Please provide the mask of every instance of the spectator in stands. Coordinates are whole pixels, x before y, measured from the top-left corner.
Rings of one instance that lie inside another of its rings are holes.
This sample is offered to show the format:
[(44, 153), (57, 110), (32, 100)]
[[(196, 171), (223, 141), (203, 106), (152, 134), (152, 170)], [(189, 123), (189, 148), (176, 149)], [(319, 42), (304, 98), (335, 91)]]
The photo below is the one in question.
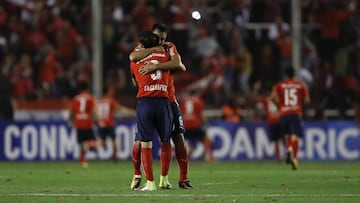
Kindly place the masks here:
[(25, 100), (28, 99), (34, 99), (36, 96), (35, 88), (34, 83), (32, 77), (33, 72), (33, 68), (31, 64), (31, 56), (27, 54), (23, 54), (20, 59), (18, 63), (15, 63), (11, 70), (11, 72), (9, 76), (10, 77), (10, 81), (12, 84), (14, 88), (12, 94), (14, 98), (19, 99)]
[(39, 65), (38, 76), (38, 80), (41, 86), (43, 92), (41, 93), (46, 97), (57, 98), (59, 97), (58, 90), (56, 86), (56, 79), (58, 74), (59, 76), (62, 69), (62, 68), (59, 63), (56, 56), (56, 52), (53, 47), (49, 44), (47, 44), (47, 45), (43, 47), (45, 53)]
[(14, 116), (14, 110), (12, 98), (11, 94), (12, 88), (12, 86), (9, 80), (8, 73), (9, 75), (9, 71), (7, 68), (3, 67), (4, 68), (0, 69), (1, 73), (0, 71), (0, 120), (12, 120)]

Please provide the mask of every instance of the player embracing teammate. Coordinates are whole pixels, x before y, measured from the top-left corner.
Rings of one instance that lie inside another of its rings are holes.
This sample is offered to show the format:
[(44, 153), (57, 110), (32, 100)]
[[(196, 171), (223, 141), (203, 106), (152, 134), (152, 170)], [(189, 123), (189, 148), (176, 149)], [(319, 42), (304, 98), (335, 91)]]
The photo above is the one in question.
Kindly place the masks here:
[[(165, 25), (157, 23), (152, 27), (152, 32), (158, 36), (160, 40), (160, 46), (143, 49), (137, 48), (129, 55), (130, 61), (134, 62), (145, 58), (152, 53), (164, 48), (170, 56), (170, 60), (162, 63), (158, 63), (148, 62), (145, 66), (141, 66), (138, 71), (142, 75), (146, 75), (163, 70), (177, 70), (186, 71), (186, 67), (182, 64), (181, 59), (174, 44), (169, 42), (165, 42), (167, 35), (167, 30)], [(191, 189), (193, 188), (188, 179), (188, 167), (189, 167), (187, 150), (185, 146), (183, 134), (185, 131), (179, 106), (176, 100), (174, 83), (172, 74), (170, 74), (170, 79), (168, 85), (168, 97), (170, 104), (173, 117), (173, 123), (170, 127), (174, 127), (172, 131), (171, 136), (175, 146), (175, 153), (179, 168), (180, 175), (179, 180), (179, 187), (185, 189)], [(141, 159), (142, 155), (140, 149), (141, 146), (136, 138), (133, 148), (132, 156), (134, 168), (134, 176), (130, 187), (134, 190), (139, 190), (141, 183)], [(160, 178), (159, 186), (163, 189), (169, 189), (172, 187), (168, 180), (167, 173), (169, 168), (164, 167)], [(171, 146), (164, 147), (162, 144), (161, 159), (162, 159), (161, 163), (167, 165), (163, 160), (170, 156), (171, 160)]]

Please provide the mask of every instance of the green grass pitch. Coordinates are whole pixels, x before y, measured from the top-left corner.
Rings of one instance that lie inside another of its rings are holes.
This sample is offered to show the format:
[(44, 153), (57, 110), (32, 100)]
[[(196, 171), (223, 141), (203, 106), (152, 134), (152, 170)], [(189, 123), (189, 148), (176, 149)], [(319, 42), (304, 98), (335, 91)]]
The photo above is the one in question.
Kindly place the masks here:
[[(130, 203), (165, 202), (200, 202), (230, 202), (249, 203), (253, 202), (276, 203), (288, 202), (295, 203), (299, 202), (314, 203), (343, 203), (360, 202), (360, 162), (308, 162), (300, 161), (300, 170), (292, 171), (288, 165), (274, 161), (248, 161), (218, 162), (210, 163), (199, 161), (192, 161), (190, 164), (189, 177), (195, 188), (194, 190), (183, 190), (178, 188), (178, 168), (174, 159), (169, 175), (170, 182), (174, 185), (172, 190), (159, 190), (151, 192), (131, 191), (129, 187), (132, 176), (132, 163), (128, 161), (120, 161), (116, 163), (109, 161), (90, 161), (88, 169), (83, 169), (78, 162), (0, 162), (0, 202), (28, 203), (32, 202), (83, 203), (99, 202), (103, 203), (120, 202)], [(155, 181), (158, 182), (160, 170), (159, 162), (155, 161), (154, 166)]]

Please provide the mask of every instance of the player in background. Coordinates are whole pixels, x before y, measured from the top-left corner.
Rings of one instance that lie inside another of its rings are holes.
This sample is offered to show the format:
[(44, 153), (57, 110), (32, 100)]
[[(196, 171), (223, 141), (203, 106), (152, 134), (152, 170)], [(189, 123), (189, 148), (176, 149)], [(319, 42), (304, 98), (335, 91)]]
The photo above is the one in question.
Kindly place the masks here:
[(69, 126), (74, 125), (76, 129), (77, 141), (80, 147), (80, 162), (83, 168), (87, 168), (88, 164), (86, 158), (86, 152), (87, 150), (96, 146), (95, 138), (93, 130), (94, 123), (94, 119), (96, 119), (95, 111), (95, 107), (96, 101), (94, 97), (91, 94), (88, 89), (88, 83), (84, 81), (78, 84), (79, 94), (74, 97), (72, 101), (70, 111)]
[(268, 126), (271, 141), (274, 143), (275, 149), (276, 157), (278, 161), (282, 161), (282, 156), (281, 149), (283, 145), (284, 142), (280, 122), (280, 116), (278, 108), (276, 104), (270, 98), (270, 91), (266, 90), (265, 96), (261, 97), (258, 97), (255, 108), (260, 114), (261, 115), (265, 116), (265, 119)]
[(134, 110), (121, 105), (114, 99), (115, 93), (113, 88), (105, 88), (104, 91), (104, 96), (96, 102), (96, 110), (98, 121), (97, 119), (98, 128), (98, 132), (101, 139), (101, 146), (106, 146), (106, 140), (109, 136), (112, 142), (113, 154), (112, 158), (114, 162), (118, 160), (117, 153), (118, 147), (116, 142), (115, 127), (115, 115), (116, 111), (120, 111), (124, 114), (126, 114), (134, 118), (136, 114)]
[[(185, 189), (192, 189), (193, 187), (188, 179), (188, 170), (189, 168), (188, 153), (186, 148), (183, 134), (185, 130), (180, 109), (176, 99), (174, 81), (173, 75), (170, 75), (169, 89), (168, 89), (174, 121), (174, 128), (172, 132), (172, 139), (175, 146), (175, 153), (179, 169), (180, 176), (179, 177), (179, 187)], [(159, 36), (160, 40), (160, 46), (141, 50), (136, 48), (129, 56), (130, 61), (137, 61), (145, 57), (160, 48), (165, 47), (168, 51), (171, 57), (170, 61), (163, 63), (155, 64), (153, 62), (139, 68), (140, 74), (147, 74), (157, 70), (171, 70), (172, 72), (177, 70), (186, 71), (186, 68), (181, 61), (181, 57), (177, 51), (176, 47), (173, 43), (165, 41), (167, 37), (167, 30), (165, 25), (159, 23), (155, 23), (152, 28), (153, 33)], [(134, 176), (131, 186), (131, 189), (135, 189), (141, 185), (141, 173), (139, 159), (140, 161), (140, 154), (138, 151), (138, 143), (134, 142), (133, 152)], [(161, 175), (159, 184), (160, 188), (170, 188), (172, 187), (168, 180), (168, 177)], [(162, 152), (161, 155), (165, 157), (167, 152)]]
[[(170, 60), (170, 55), (164, 48), (164, 51), (155, 51), (139, 61), (130, 63), (130, 72), (132, 75), (133, 83), (138, 87), (138, 91), (137, 95), (138, 101), (136, 109), (137, 115), (137, 131), (135, 140), (141, 143), (136, 147), (141, 147), (141, 160), (145, 173), (147, 181), (146, 186), (140, 190), (145, 191), (151, 191), (156, 190), (156, 187), (153, 175), (153, 166), (152, 143), (153, 135), (156, 131), (160, 137), (161, 145), (161, 161), (162, 175), (167, 177), (171, 160), (171, 146), (170, 141), (173, 119), (168, 94), (168, 87), (170, 75), (170, 71), (168, 70), (163, 71), (159, 70), (151, 74), (147, 74), (143, 75), (139, 73), (139, 68), (149, 61), (153, 63), (161, 63)], [(139, 33), (139, 40), (141, 47), (146, 48), (152, 47), (159, 44), (159, 37), (150, 31)], [(165, 150), (166, 154), (163, 154)]]
[(297, 157), (299, 149), (299, 139), (303, 136), (302, 115), (303, 111), (302, 110), (304, 103), (309, 103), (310, 99), (307, 87), (304, 83), (295, 79), (295, 71), (293, 67), (288, 67), (285, 71), (285, 78), (281, 81), (274, 85), (270, 97), (272, 99), (277, 103), (279, 107), (280, 117), (280, 122), (282, 130), (284, 134), (288, 135), (287, 140), (286, 138), (287, 155), (286, 159), (287, 163), (291, 163), (293, 170), (298, 170), (298, 162)]
[(202, 98), (197, 94), (196, 90), (191, 90), (188, 96), (186, 96), (179, 101), (180, 107), (183, 117), (186, 132), (185, 133), (185, 139), (188, 140), (190, 145), (189, 155), (190, 157), (198, 141), (203, 142), (204, 150), (203, 158), (208, 161), (214, 161), (213, 152), (213, 145), (211, 141), (208, 137), (206, 133), (206, 129), (204, 129), (207, 124), (207, 120), (204, 114), (204, 102)]

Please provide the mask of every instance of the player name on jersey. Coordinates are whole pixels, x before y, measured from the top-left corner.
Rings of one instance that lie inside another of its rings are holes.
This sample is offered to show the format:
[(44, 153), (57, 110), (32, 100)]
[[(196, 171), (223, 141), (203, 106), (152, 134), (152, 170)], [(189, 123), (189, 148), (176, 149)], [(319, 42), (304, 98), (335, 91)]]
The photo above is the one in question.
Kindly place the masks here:
[(166, 92), (167, 90), (167, 85), (161, 84), (156, 84), (154, 85), (148, 85), (144, 86), (144, 91), (156, 91), (154, 90), (162, 91)]

